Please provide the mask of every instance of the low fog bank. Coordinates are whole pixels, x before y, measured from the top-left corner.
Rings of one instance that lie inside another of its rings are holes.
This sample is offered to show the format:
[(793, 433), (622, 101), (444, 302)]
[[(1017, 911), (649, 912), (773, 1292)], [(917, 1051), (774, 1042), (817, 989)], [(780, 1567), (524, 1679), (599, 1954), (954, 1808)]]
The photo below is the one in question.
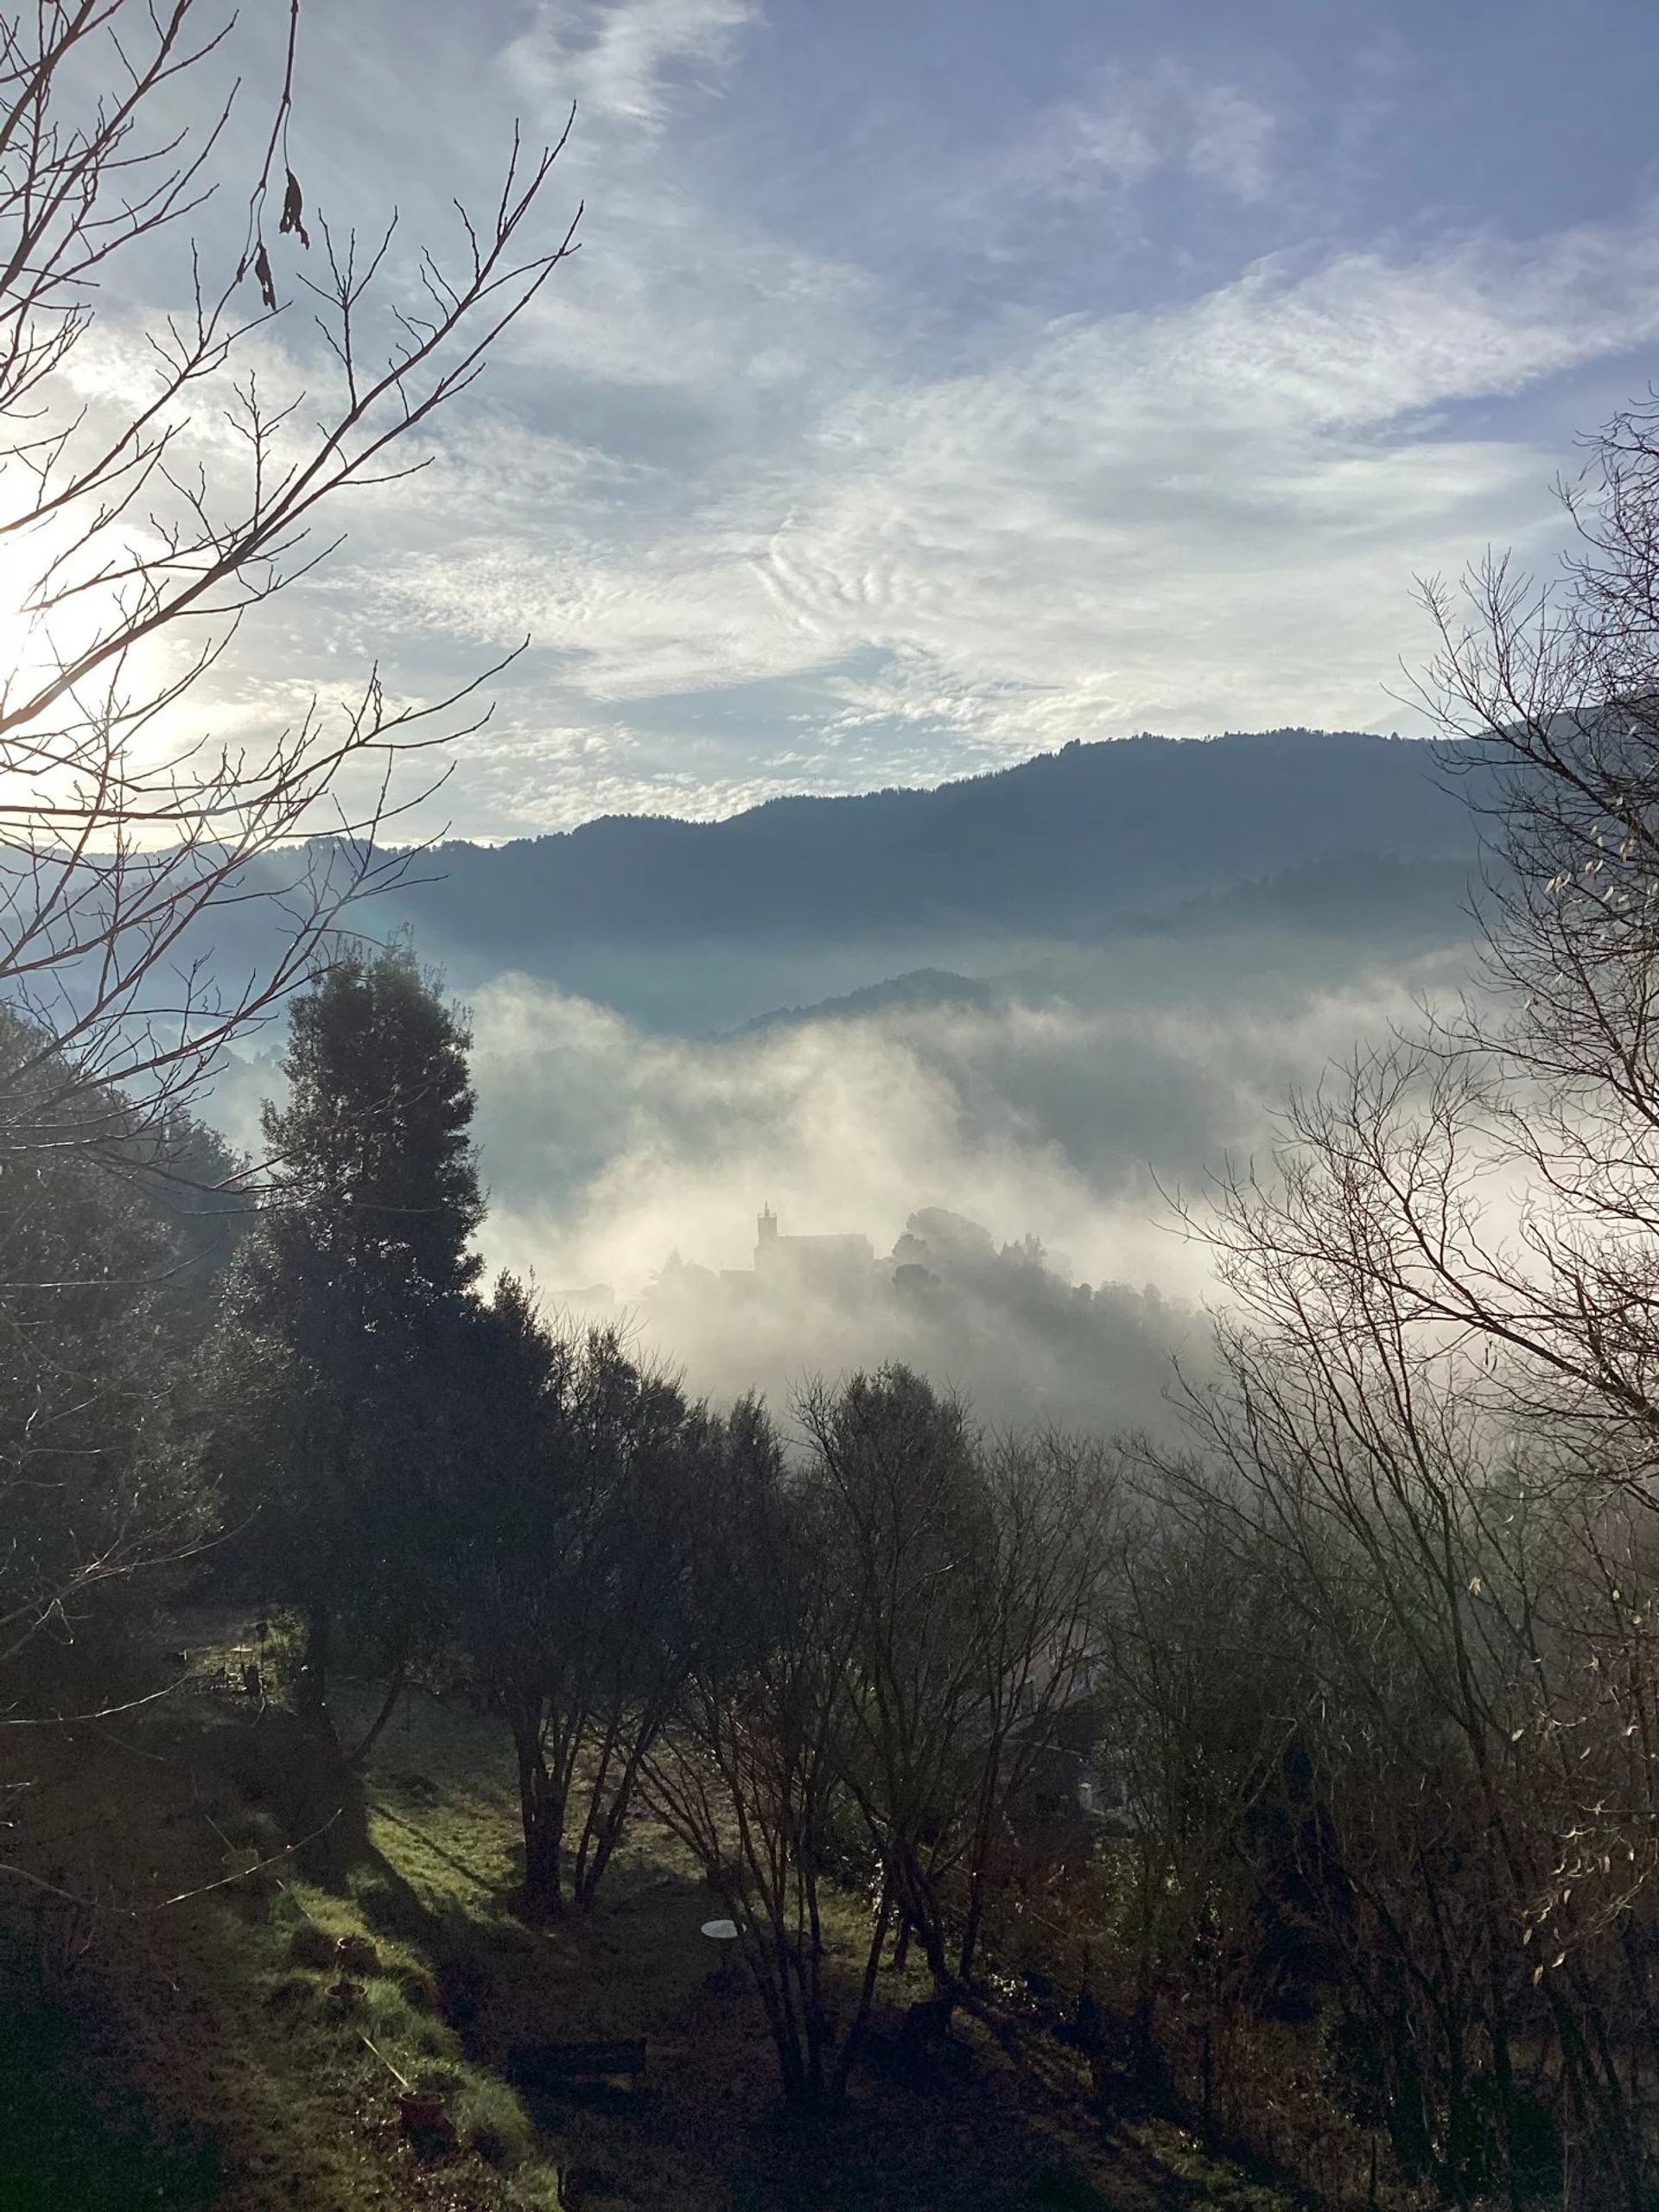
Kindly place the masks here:
[[(1149, 1286), (1072, 1283), (1069, 1266), (1033, 1236), (1001, 1247), (982, 1224), (939, 1207), (913, 1211), (891, 1253), (879, 1253), (863, 1236), (793, 1236), (769, 1213), (761, 1216), (751, 1266), (720, 1272), (673, 1255), (642, 1294), (632, 1319), (642, 1341), (683, 1362), (700, 1389), (722, 1401), (754, 1388), (781, 1409), (807, 1381), (901, 1360), (971, 1402), (981, 1417), (998, 1427), (1057, 1426), (1083, 1431), (1163, 1430), (1175, 1419), (1176, 1364), (1189, 1382), (1207, 1367), (1208, 1318)], [(614, 1317), (614, 1303), (592, 1293), (572, 1300), (573, 1311)]]
[[(674, 1037), (543, 979), (502, 973), (471, 995), (477, 1126), (491, 1210), (482, 1236), (486, 1262), (533, 1277), (549, 1303), (622, 1319), (696, 1389), (721, 1402), (753, 1387), (781, 1406), (803, 1381), (899, 1357), (964, 1393), (986, 1421), (1110, 1428), (1168, 1422), (1172, 1354), (1196, 1373), (1208, 1343), (1204, 1302), (1216, 1295), (1203, 1244), (1182, 1234), (1166, 1194), (1199, 1194), (1221, 1164), (1261, 1154), (1285, 1093), (1465, 982), (1469, 950), (1423, 920), (1432, 947), (1403, 950), (1396, 934), (1248, 929), (1084, 947), (994, 987), (913, 978), (717, 1038)], [(257, 1148), (258, 1101), (281, 1088), (276, 1036), (260, 1059), (228, 1071), (216, 1116), (232, 1140)], [(783, 1244), (757, 1268), (757, 1216), (770, 1207)], [(808, 1237), (857, 1239), (845, 1267)]]
[[(1111, 1427), (1166, 1421), (1171, 1354), (1193, 1369), (1208, 1340), (1200, 1303), (1214, 1291), (1203, 1248), (1181, 1234), (1166, 1193), (1201, 1189), (1210, 1171), (1270, 1143), (1272, 1115), (1285, 1092), (1459, 979), (1460, 963), (1438, 954), (1389, 973), (1358, 972), (1336, 988), (1295, 988), (1272, 976), (1228, 1004), (1066, 1001), (895, 1007), (858, 1017), (807, 1017), (716, 1040), (678, 1040), (645, 1033), (611, 1010), (517, 976), (500, 976), (474, 1000), (479, 1129), (492, 1205), (484, 1237), (490, 1262), (532, 1274), (551, 1303), (626, 1319), (642, 1341), (717, 1400), (757, 1387), (779, 1403), (805, 1378), (900, 1357), (965, 1393), (988, 1421)], [(772, 1209), (784, 1248), (771, 1267), (757, 1262), (757, 1214)]]

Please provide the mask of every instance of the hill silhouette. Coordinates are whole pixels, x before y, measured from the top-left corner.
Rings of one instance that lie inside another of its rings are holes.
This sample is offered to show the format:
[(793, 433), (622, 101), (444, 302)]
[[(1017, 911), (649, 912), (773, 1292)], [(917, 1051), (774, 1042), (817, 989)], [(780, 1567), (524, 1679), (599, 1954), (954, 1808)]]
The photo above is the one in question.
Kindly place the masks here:
[[(568, 831), (490, 848), (452, 842), (416, 855), (400, 887), (351, 909), (350, 928), (376, 938), (407, 923), (420, 950), (466, 995), (508, 971), (609, 1006), (647, 1028), (684, 1036), (723, 1033), (788, 1008), (797, 1018), (834, 1001), (842, 1014), (878, 1011), (862, 995), (882, 986), (888, 999), (971, 1001), (976, 983), (1008, 982), (1029, 992), (1083, 985), (1071, 955), (1155, 989), (1224, 949), (1223, 968), (1302, 962), (1319, 946), (1445, 942), (1465, 934), (1459, 904), (1478, 849), (1477, 822), (1438, 747), (1375, 735), (1291, 729), (1196, 740), (1147, 737), (1071, 745), (1010, 768), (926, 789), (777, 799), (723, 820), (697, 823), (664, 817), (605, 817)], [(187, 949), (232, 979), (269, 959), (272, 911), (257, 902), (218, 910), (210, 942)], [(330, 870), (334, 849), (313, 847), (312, 865)]]
[(492, 848), (446, 844), (423, 863), (423, 881), (397, 901), (439, 950), (475, 964), (554, 972), (575, 944), (626, 946), (747, 938), (758, 930), (801, 938), (1007, 935), (1076, 940), (1125, 912), (1154, 911), (1316, 861), (1358, 854), (1414, 859), (1468, 858), (1474, 847), (1470, 813), (1425, 745), (1365, 734), (1292, 729), (1190, 741), (1149, 736), (1069, 746), (1014, 767), (925, 790), (888, 790), (852, 798), (784, 797), (720, 822), (692, 823), (659, 817), (605, 817), (569, 831)]

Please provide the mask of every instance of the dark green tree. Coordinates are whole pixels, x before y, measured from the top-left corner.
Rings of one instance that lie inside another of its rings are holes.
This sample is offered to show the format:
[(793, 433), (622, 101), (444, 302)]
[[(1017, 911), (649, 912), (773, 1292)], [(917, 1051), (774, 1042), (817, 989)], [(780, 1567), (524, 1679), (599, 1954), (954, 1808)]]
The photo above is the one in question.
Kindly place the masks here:
[(451, 1403), (460, 1434), (473, 1439), (455, 1457), (463, 1477), (449, 1489), (446, 1587), (457, 1633), (478, 1681), (509, 1724), (517, 1760), (525, 1857), (524, 1904), (537, 1914), (590, 1905), (624, 1830), (645, 1761), (667, 1721), (685, 1676), (690, 1628), (687, 1605), (693, 1522), (706, 1510), (710, 1472), (726, 1447), (726, 1425), (687, 1401), (675, 1382), (632, 1357), (614, 1330), (562, 1331), (545, 1325), (521, 1286), (504, 1277), (474, 1333), (471, 1363)]
[(245, 1524), (238, 1553), (263, 1598), (293, 1605), (304, 1620), (307, 1649), (300, 1701), (315, 1724), (327, 1726), (327, 1675), (334, 1628), (343, 1618), (378, 1647), (397, 1681), (429, 1617), (430, 1503), (443, 1463), (441, 1415), (480, 1263), (468, 1245), (484, 1211), (469, 1129), (474, 1103), (467, 1065), (470, 1031), (404, 939), (381, 951), (340, 960), (294, 1004), (284, 1070), (289, 1097), (264, 1111), (276, 1199), (237, 1268), (222, 1448)]
[[(224, 1266), (240, 1224), (233, 1189), (238, 1166), (212, 1134), (181, 1119), (165, 1130), (122, 1128), (120, 1100), (83, 1085), (59, 1106), (66, 1071), (42, 1054), (40, 1033), (10, 1010), (0, 1009), (0, 1083), (30, 1096), (42, 1137), (61, 1127), (64, 1143), (41, 1143), (0, 1163), (0, 1702), (40, 1694), (95, 1705), (107, 1686), (98, 1674), (140, 1573), (175, 1562), (212, 1529), (212, 1499), (200, 1473), (194, 1423), (195, 1356), (210, 1327)], [(105, 1158), (89, 1160), (78, 1134), (96, 1116), (111, 1134)], [(192, 1181), (178, 1181), (173, 1163), (188, 1159)]]

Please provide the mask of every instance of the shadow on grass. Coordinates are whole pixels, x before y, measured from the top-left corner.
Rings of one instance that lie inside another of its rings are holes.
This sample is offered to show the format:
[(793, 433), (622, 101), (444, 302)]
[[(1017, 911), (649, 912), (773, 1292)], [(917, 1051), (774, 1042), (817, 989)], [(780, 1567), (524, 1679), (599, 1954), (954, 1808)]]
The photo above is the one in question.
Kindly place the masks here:
[(97, 2105), (89, 2099), (80, 2056), (85, 2027), (68, 2011), (41, 2004), (0, 2024), (0, 2212), (130, 2212), (137, 2205), (166, 2206), (169, 2212), (206, 2212), (220, 2201), (223, 2177), (212, 2147), (185, 2134), (163, 2137), (139, 2099), (111, 2085)]
[[(647, 1828), (628, 1862), (618, 1861), (596, 1912), (531, 1927), (513, 1914), (514, 1884), (522, 1873), (512, 1789), (502, 1785), (499, 1734), (430, 1700), (415, 1699), (364, 1787), (347, 1774), (351, 1798), (329, 1851), (330, 1873), (371, 1935), (413, 1954), (418, 1967), (400, 1974), (411, 2006), (441, 2012), (472, 2066), (511, 2079), (515, 2054), (537, 2043), (645, 2037), (649, 2053), (642, 2089), (524, 2097), (524, 2108), (567, 2172), (588, 2178), (570, 2199), (652, 2212), (1265, 2212), (1266, 2196), (1192, 2181), (1101, 2116), (1075, 2053), (1015, 2053), (990, 2037), (952, 2045), (935, 2079), (911, 2079), (882, 2045), (903, 2036), (898, 1984), (842, 2110), (813, 2120), (779, 2110), (774, 2061), (753, 1992), (715, 1988), (701, 1924), (709, 1915), (704, 1886), (665, 1858)], [(319, 1787), (304, 1754), (283, 1745), (278, 1758), (305, 1799)]]
[(782, 2113), (751, 2133), (732, 2177), (731, 2212), (1128, 2212), (1179, 2201), (1156, 2188), (1126, 2192), (1114, 2184), (1100, 2187), (1065, 2145), (1030, 2124), (1027, 2115), (988, 2092), (983, 2081), (969, 2081), (935, 2094), (867, 2088), (838, 2113), (811, 2120)]
[[(359, 1864), (354, 1901), (367, 1929), (416, 1952), (431, 1964), (436, 2002), (471, 2062), (513, 2079), (524, 2048), (548, 2039), (645, 2035), (650, 2052), (643, 2087), (572, 2082), (545, 2092), (518, 2083), (524, 2109), (543, 2138), (616, 2183), (616, 2198), (639, 2208), (721, 2205), (733, 2212), (1146, 2212), (1194, 2201), (1167, 2173), (1099, 2188), (1058, 2131), (1033, 2125), (1010, 2066), (998, 2063), (993, 2087), (978, 2053), (957, 2041), (924, 2081), (897, 2063), (900, 2013), (875, 2035), (848, 2105), (830, 2115), (808, 2119), (780, 2107), (770, 2046), (755, 2031), (747, 1988), (720, 1994), (702, 1957), (705, 1894), (695, 1880), (661, 1870), (607, 1897), (597, 1912), (531, 1927), (512, 1916), (510, 1890), (470, 1879), (471, 1897), (425, 1894), (371, 1842)], [(374, 1816), (435, 1858), (454, 1860), (429, 1829), (376, 1804)], [(597, 2186), (594, 2201), (611, 2202), (613, 2190)]]

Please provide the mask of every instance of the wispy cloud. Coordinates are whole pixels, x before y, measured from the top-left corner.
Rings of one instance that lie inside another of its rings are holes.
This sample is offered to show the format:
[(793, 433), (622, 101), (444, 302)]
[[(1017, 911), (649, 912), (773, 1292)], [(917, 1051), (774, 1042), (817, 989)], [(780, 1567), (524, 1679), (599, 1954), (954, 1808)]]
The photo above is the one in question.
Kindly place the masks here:
[(1201, 87), (1192, 98), (1193, 129), (1185, 159), (1192, 175), (1211, 180), (1243, 200), (1258, 200), (1267, 197), (1272, 181), (1272, 156), (1277, 128), (1275, 119), (1260, 103), (1233, 86)]
[(732, 38), (760, 16), (753, 0), (540, 0), (534, 25), (509, 48), (507, 64), (547, 99), (653, 132), (663, 129), (675, 83), (716, 70), (728, 54)]
[[(795, 730), (789, 757), (795, 781), (843, 782), (848, 733), (892, 726), (894, 756), (943, 769), (964, 736), (987, 758), (1147, 725), (1192, 729), (1300, 720), (1387, 728), (1399, 715), (1385, 690), (1413, 637), (1413, 575), (1459, 564), (1492, 536), (1539, 543), (1552, 456), (1522, 438), (1454, 433), (1443, 411), (1464, 401), (1499, 399), (1659, 327), (1659, 239), (1644, 230), (1567, 235), (1527, 254), (1475, 242), (1414, 262), (1349, 254), (1297, 272), (1269, 263), (1188, 307), (1024, 327), (1005, 334), (994, 359), (949, 378), (906, 377), (899, 362), (861, 358), (847, 376), (799, 393), (786, 422), (712, 434), (699, 467), (647, 466), (519, 431), (496, 451), (485, 433), (449, 448), (424, 494), (442, 529), (338, 582), (371, 626), (474, 648), (527, 629), (550, 650), (537, 668), (548, 721), (609, 728), (651, 704), (812, 683), (821, 706), (817, 750)], [(761, 696), (732, 728), (751, 781)], [(736, 769), (704, 758), (718, 786)], [(785, 737), (774, 706), (772, 749)]]
[[(1281, 97), (1193, 52), (1086, 71), (1063, 96), (1020, 101), (976, 167), (959, 149), (880, 180), (883, 219), (909, 249), (902, 277), (849, 225), (811, 219), (744, 163), (743, 140), (787, 25), (738, 0), (543, 0), (503, 10), (493, 70), (461, 72), (467, 43), (444, 17), (426, 19), (422, 66), (454, 67), (455, 146), (488, 143), (516, 105), (551, 127), (574, 93), (582, 110), (564, 183), (591, 195), (585, 246), (512, 336), (489, 381), (442, 430), (426, 475), (357, 504), (345, 552), (219, 673), (226, 721), (244, 730), (270, 702), (352, 683), (372, 659), (408, 692), (431, 693), (532, 636), (434, 818), (494, 836), (628, 804), (707, 811), (786, 787), (837, 788), (947, 773), (1075, 737), (1281, 722), (1393, 727), (1397, 663), (1421, 652), (1411, 581), (1506, 540), (1548, 557), (1556, 523), (1548, 486), (1560, 454), (1532, 400), (1649, 342), (1659, 329), (1659, 230), (1650, 209), (1510, 241), (1490, 229), (1332, 240), (1300, 228), (1295, 132)], [(1117, 225), (1171, 246), (1157, 284), (1136, 293), (1110, 259)], [(1211, 240), (1227, 220), (1274, 245), (1197, 275), (1188, 218)], [(402, 15), (368, 0), (350, 29), (395, 82)], [(1004, 281), (1025, 251), (1058, 255), (1062, 312)], [(267, 340), (290, 385), (312, 368), (299, 320)], [(814, 176), (835, 168), (830, 140), (810, 149)]]
[(1270, 188), (1278, 125), (1274, 116), (1258, 97), (1236, 84), (1205, 79), (1188, 65), (1165, 61), (1135, 72), (1117, 69), (1098, 73), (1085, 91), (1033, 115), (993, 171), (992, 188), (1022, 189), (1081, 200), (1097, 194), (1103, 188), (1141, 188), (1161, 172), (1198, 179), (1243, 201), (1259, 200)]

